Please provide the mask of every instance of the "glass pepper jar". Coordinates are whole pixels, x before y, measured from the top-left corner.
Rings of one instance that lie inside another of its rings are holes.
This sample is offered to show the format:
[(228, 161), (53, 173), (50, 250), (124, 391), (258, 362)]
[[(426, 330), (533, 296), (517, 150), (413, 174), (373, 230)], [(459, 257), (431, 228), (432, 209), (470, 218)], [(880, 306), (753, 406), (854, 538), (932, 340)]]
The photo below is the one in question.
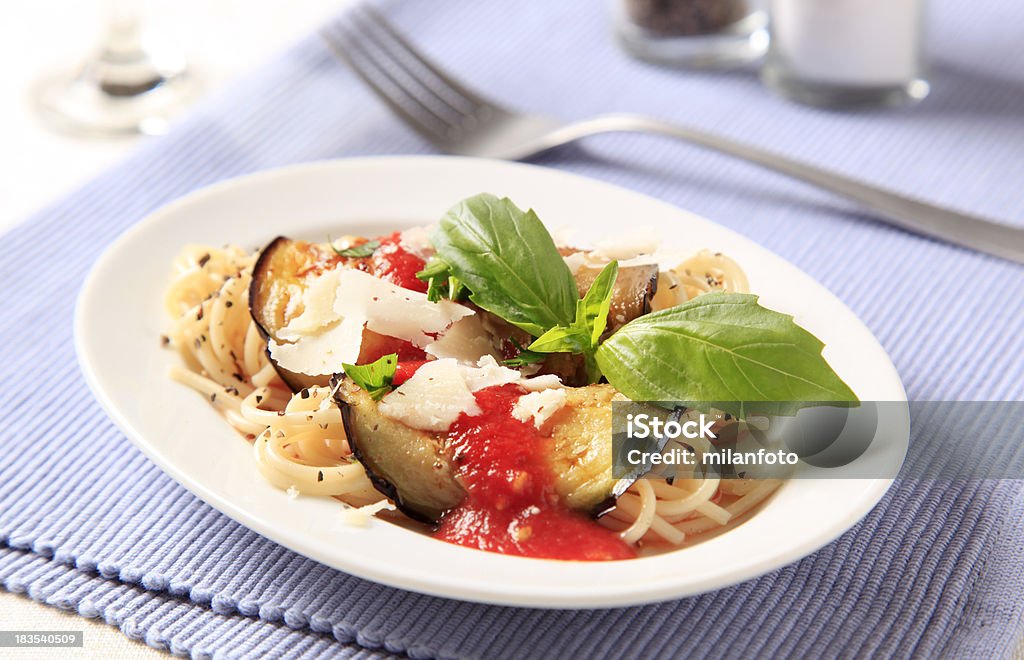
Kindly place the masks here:
[(615, 30), (618, 41), (626, 51), (639, 58), (661, 64), (702, 68), (735, 66), (761, 57), (768, 48), (767, 17), (751, 0), (615, 0)]

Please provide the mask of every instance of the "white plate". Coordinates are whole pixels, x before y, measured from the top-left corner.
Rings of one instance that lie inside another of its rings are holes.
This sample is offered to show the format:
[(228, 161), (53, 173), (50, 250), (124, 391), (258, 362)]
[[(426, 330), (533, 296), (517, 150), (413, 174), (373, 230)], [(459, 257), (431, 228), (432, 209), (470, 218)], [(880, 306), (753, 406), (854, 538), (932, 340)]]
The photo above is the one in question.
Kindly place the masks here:
[[(376, 519), (366, 528), (347, 526), (336, 501), (326, 498), (290, 498), (264, 481), (253, 463), (250, 447), (201, 397), (165, 376), (176, 355), (159, 347), (158, 336), (169, 326), (161, 305), (172, 259), (184, 244), (235, 244), (254, 249), (280, 233), (320, 241), (329, 233), (383, 233), (399, 226), (432, 222), (459, 199), (483, 191), (509, 196), (521, 206), (532, 206), (549, 227), (574, 226), (585, 236), (622, 235), (623, 229), (647, 224), (686, 248), (723, 250), (740, 262), (765, 306), (797, 315), (797, 321), (827, 342), (826, 358), (862, 400), (906, 401), (901, 381), (886, 354), (865, 326), (830, 292), (786, 261), (733, 232), (664, 203), (621, 188), (556, 171), (521, 164), (440, 157), (388, 157), (323, 162), (272, 171), (225, 182), (186, 197), (151, 215), (119, 238), (96, 264), (81, 293), (76, 314), (76, 344), (82, 368), (100, 403), (131, 440), (155, 463), (204, 501), (253, 530), (301, 554), (354, 575), (404, 589), (467, 600), (539, 607), (604, 607), (664, 600), (722, 588), (782, 567), (822, 547), (855, 524), (879, 501), (891, 479), (795, 480), (786, 482), (757, 515), (728, 533), (689, 548), (631, 561), (596, 563), (550, 561), (501, 556), (451, 545)], [(902, 458), (909, 431), (909, 416), (887, 424), (885, 442)]]

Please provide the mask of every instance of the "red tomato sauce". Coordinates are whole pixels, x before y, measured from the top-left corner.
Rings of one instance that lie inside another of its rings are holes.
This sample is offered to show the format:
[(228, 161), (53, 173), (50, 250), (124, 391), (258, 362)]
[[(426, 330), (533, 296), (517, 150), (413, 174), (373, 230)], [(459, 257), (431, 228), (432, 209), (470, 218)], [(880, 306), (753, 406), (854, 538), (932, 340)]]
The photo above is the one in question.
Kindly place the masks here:
[(405, 249), (400, 242), (400, 232), (396, 232), (389, 236), (377, 239), (380, 245), (369, 258), (369, 273), (404, 288), (424, 293), (428, 290), (428, 283), (416, 278), (416, 274), (425, 268), (425, 261), (420, 257)]
[(396, 354), (400, 363), (409, 361), (420, 362), (426, 360), (426, 352), (406, 340), (387, 336), (364, 329), (362, 342), (357, 364), (368, 364), (376, 361), (385, 355)]
[(444, 516), (435, 537), (452, 543), (498, 553), (550, 559), (595, 561), (634, 558), (637, 552), (613, 532), (602, 527), (589, 517), (569, 509), (557, 494), (554, 475), (549, 462), (550, 438), (545, 437), (531, 424), (513, 418), (510, 411), (524, 391), (515, 384), (482, 389), (474, 395), (483, 414), (476, 416), (461, 415), (448, 431), (457, 475), (469, 495), (464, 503)]
[[(318, 275), (343, 263), (383, 279), (403, 288), (426, 293), (429, 284), (416, 278), (416, 274), (424, 268), (426, 263), (424, 259), (407, 250), (401, 245), (400, 232), (395, 232), (390, 235), (377, 238), (379, 245), (372, 255), (367, 257), (343, 257), (328, 247), (306, 242), (298, 242), (306, 256), (306, 263), (297, 270), (297, 276)], [(356, 247), (365, 243), (370, 239), (357, 239), (351, 246)]]
[[(416, 274), (425, 267), (425, 260), (401, 247), (399, 231), (388, 236), (375, 239), (381, 244), (370, 257), (359, 258), (356, 267), (400, 287), (421, 292), (426, 292), (428, 284), (416, 278)], [(399, 363), (408, 362), (422, 363), (427, 357), (425, 352), (408, 341), (364, 330), (362, 346), (357, 364), (369, 364), (388, 354), (397, 354)]]
[(425, 359), (417, 360), (405, 360), (404, 362), (399, 354), (399, 361), (392, 379), (392, 384), (396, 387), (401, 385), (412, 377), (419, 368), (427, 362)]
[(302, 241), (296, 241), (296, 246), (303, 256), (303, 262), (296, 268), (296, 277), (304, 277), (308, 275), (317, 276), (328, 270), (332, 269), (346, 260), (328, 247), (328, 249), (319, 245)]

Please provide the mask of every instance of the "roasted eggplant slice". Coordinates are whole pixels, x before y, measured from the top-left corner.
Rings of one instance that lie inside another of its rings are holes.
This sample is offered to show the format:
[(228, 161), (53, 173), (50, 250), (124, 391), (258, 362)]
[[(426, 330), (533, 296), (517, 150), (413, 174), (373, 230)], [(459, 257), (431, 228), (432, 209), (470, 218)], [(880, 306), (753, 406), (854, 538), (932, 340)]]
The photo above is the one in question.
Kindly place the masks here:
[[(250, 313), (264, 339), (280, 341), (278, 334), (302, 309), (299, 300), (311, 280), (326, 271), (338, 268), (357, 268), (363, 270), (373, 270), (371, 259), (364, 257), (341, 257), (326, 244), (319, 244), (279, 237), (263, 249), (254, 267), (249, 296)], [(422, 359), (424, 355), (408, 343), (364, 329), (360, 353), (356, 361), (360, 364), (374, 361), (382, 355), (393, 352), (399, 353), (401, 359)], [(326, 386), (330, 376), (311, 376), (287, 370), (274, 361), (268, 351), (268, 357), (282, 379), (295, 392), (311, 386)]]
[[(254, 267), (249, 293), (250, 314), (265, 339), (277, 339), (277, 332), (288, 324), (290, 314), (294, 313), (294, 299), (301, 296), (310, 278), (338, 264), (342, 259), (327, 248), (311, 243), (278, 237), (263, 249)], [(284, 382), (294, 391), (313, 386), (325, 386), (329, 380), (329, 376), (316, 377), (293, 372), (283, 368), (271, 359), (272, 363)]]
[(455, 479), (443, 437), (411, 428), (380, 413), (376, 403), (369, 395), (346, 377), (338, 386), (335, 397), (341, 409), (345, 432), (354, 455), (364, 467), (374, 486), (385, 495), (394, 501), (397, 507), (412, 518), (425, 522), (436, 522), (443, 513), (457, 506), (465, 496), (465, 492)]
[[(459, 505), (466, 495), (455, 474), (445, 435), (416, 430), (383, 415), (368, 394), (345, 378), (339, 385), (335, 397), (340, 406), (349, 443), (356, 457), (363, 465), (375, 486), (395, 502), (397, 507), (414, 519), (426, 522), (436, 522), (443, 514)], [(567, 390), (567, 403), (550, 419), (551, 429), (552, 472), (556, 475), (556, 488), (569, 507), (596, 516), (607, 511), (630, 484), (612, 476), (612, 400), (616, 390), (606, 384)]]
[(570, 508), (599, 515), (613, 506), (615, 500), (631, 483), (613, 478), (612, 461), (612, 401), (617, 392), (611, 385), (590, 385), (585, 387), (567, 389), (566, 404), (551, 418), (551, 452), (553, 473), (557, 475), (556, 487), (560, 495)]

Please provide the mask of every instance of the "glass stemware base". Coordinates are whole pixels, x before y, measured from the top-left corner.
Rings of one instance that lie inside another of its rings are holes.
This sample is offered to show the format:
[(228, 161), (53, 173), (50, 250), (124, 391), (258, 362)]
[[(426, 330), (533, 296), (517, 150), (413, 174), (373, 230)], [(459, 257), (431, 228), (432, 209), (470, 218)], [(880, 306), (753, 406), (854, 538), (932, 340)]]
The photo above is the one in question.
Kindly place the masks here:
[(100, 137), (137, 134), (160, 134), (166, 132), (169, 119), (196, 98), (200, 88), (199, 81), (186, 65), (185, 59), (175, 52), (140, 47), (128, 49), (107, 48), (99, 52), (76, 71), (56, 73), (39, 80), (33, 94), (37, 111), (42, 120), (54, 128), (73, 135)]

